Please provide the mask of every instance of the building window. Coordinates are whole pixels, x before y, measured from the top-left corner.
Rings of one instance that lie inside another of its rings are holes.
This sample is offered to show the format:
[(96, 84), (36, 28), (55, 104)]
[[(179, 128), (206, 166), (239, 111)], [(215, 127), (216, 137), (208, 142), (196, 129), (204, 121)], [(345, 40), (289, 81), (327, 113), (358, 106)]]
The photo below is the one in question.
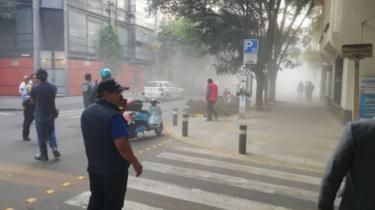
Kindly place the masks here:
[(26, 7), (24, 8), (19, 8), (17, 12), (16, 21), (16, 41), (17, 49), (32, 49), (32, 11), (30, 7)]
[(69, 14), (69, 47), (70, 51), (81, 52), (87, 53), (87, 33), (86, 29), (87, 27), (86, 22), (86, 18), (84, 14), (81, 14), (70, 9)]
[(89, 19), (88, 18), (87, 27), (88, 25), (87, 29), (88, 45), (88, 52), (93, 54), (96, 53), (96, 48), (98, 40), (98, 35), (101, 28), (101, 22)]
[(129, 42), (128, 35), (128, 31), (125, 27), (121, 26), (119, 26), (118, 25), (117, 30), (119, 36), (120, 44), (122, 45), (124, 52), (124, 57), (128, 57), (129, 55), (129, 48), (128, 44)]
[(88, 10), (91, 12), (101, 15), (103, 15), (104, 11), (103, 10), (103, 1), (101, 0), (89, 0), (88, 3)]

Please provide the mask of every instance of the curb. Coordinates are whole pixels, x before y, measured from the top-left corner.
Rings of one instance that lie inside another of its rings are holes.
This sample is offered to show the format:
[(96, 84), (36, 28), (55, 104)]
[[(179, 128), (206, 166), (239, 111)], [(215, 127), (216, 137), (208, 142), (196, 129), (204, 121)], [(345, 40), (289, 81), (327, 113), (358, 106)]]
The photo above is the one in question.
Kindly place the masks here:
[(165, 127), (165, 133), (172, 138), (177, 140), (183, 143), (196, 147), (219, 153), (230, 158), (241, 160), (254, 161), (260, 163), (265, 163), (270, 165), (279, 166), (285, 166), (291, 168), (298, 169), (318, 173), (323, 173), (325, 168), (318, 166), (312, 165), (304, 163), (297, 163), (291, 162), (285, 159), (278, 159), (270, 157), (266, 155), (262, 155), (253, 153), (248, 153), (244, 155), (236, 153), (235, 152), (216, 147), (206, 144), (196, 143), (189, 141), (190, 137), (182, 137), (180, 136), (170, 129), (171, 124), (168, 120)]
[(15, 111), (23, 111), (23, 109), (19, 108), (0, 108), (0, 111), (12, 112)]

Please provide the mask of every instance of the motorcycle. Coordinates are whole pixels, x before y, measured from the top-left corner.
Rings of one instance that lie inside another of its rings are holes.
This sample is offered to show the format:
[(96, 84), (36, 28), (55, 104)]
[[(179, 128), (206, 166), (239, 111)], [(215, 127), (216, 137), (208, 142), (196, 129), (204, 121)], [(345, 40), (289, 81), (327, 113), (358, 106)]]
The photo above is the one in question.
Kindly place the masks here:
[(142, 136), (144, 137), (146, 131), (154, 131), (157, 136), (162, 135), (163, 129), (162, 115), (161, 111), (159, 112), (152, 111), (151, 113), (148, 111), (142, 109), (143, 105), (143, 101), (139, 100), (128, 100), (127, 110), (124, 114), (125, 118), (128, 123), (129, 138), (134, 138)]

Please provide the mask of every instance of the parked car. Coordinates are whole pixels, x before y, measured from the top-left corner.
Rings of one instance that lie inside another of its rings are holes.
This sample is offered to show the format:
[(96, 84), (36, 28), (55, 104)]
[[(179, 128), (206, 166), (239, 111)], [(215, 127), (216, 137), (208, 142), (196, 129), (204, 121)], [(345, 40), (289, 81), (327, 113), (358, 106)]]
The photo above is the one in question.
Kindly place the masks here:
[(144, 89), (143, 94), (145, 101), (149, 101), (153, 99), (157, 99), (166, 101), (174, 99), (182, 99), (184, 94), (184, 89), (180, 87), (172, 82), (168, 81), (151, 81), (146, 83)]

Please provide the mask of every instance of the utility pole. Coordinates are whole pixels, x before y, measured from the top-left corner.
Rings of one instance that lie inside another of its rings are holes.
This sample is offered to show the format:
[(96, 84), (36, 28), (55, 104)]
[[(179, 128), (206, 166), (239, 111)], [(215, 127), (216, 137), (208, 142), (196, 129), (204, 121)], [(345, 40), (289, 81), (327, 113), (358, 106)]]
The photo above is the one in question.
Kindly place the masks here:
[(34, 72), (36, 72), (40, 67), (40, 17), (39, 13), (40, 14), (39, 10), (40, 6), (39, 0), (33, 0), (32, 3), (33, 15), (32, 13), (33, 23), (33, 64)]

